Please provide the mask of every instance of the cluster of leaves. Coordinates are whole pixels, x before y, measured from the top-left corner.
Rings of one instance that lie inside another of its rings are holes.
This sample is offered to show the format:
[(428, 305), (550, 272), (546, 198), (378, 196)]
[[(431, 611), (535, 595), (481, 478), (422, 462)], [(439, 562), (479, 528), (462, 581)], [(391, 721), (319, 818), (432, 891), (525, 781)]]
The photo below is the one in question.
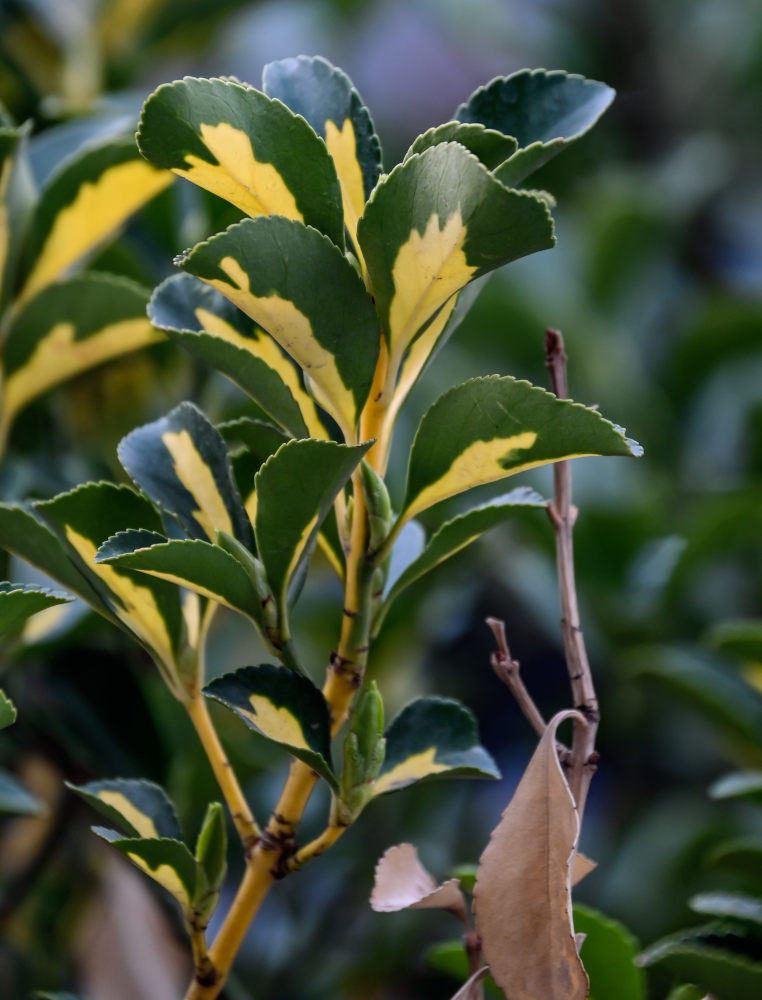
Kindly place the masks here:
[[(184, 273), (161, 284), (150, 302), (149, 317), (178, 343), (234, 380), (251, 399), (256, 414), (217, 428), (190, 402), (125, 437), (117, 451), (138, 489), (94, 482), (28, 508), (6, 503), (0, 509), (0, 539), (5, 547), (35, 564), (129, 632), (150, 652), (172, 693), (192, 711), (203, 682), (203, 646), (214, 608), (226, 605), (252, 622), (280, 666), (262, 664), (219, 677), (206, 691), (329, 782), (334, 794), (331, 828), (345, 828), (372, 797), (439, 773), (496, 775), (494, 763), (478, 744), (472, 716), (455, 702), (430, 697), (408, 705), (384, 734), (379, 690), (370, 686), (356, 704), (340, 778), (332, 771), (330, 741), (363, 677), (368, 639), (403, 588), (504, 518), (513, 508), (543, 504), (532, 491), (519, 491), (441, 524), (393, 581), (387, 579), (391, 551), (406, 524), (445, 499), (535, 466), (585, 454), (639, 454), (639, 447), (597, 413), (509, 377), (477, 378), (449, 390), (423, 415), (411, 450), (403, 499), (395, 513), (384, 478), (396, 415), (429, 360), (446, 341), (469, 302), (462, 290), (500, 265), (553, 245), (547, 195), (513, 187), (590, 127), (612, 99), (609, 88), (562, 73), (526, 72), (494, 81), (459, 108), (453, 121), (418, 138), (401, 164), (385, 175), (370, 117), (347, 77), (323, 60), (302, 57), (266, 67), (262, 92), (230, 80), (186, 80), (160, 88), (146, 103), (137, 136), (147, 159), (225, 198), (250, 217), (187, 252), (175, 261)], [(203, 932), (222, 879), (218, 809), (208, 814), (194, 856), (180, 840), (176, 823), (157, 822), (167, 803), (146, 785), (102, 783), (79, 790), (122, 828), (102, 834), (179, 899), (190, 933)], [(318, 540), (345, 586), (352, 623), (336, 654), (349, 683), (337, 704), (314, 686), (291, 633), (290, 610)], [(206, 863), (207, 841), (214, 842), (213, 861)]]

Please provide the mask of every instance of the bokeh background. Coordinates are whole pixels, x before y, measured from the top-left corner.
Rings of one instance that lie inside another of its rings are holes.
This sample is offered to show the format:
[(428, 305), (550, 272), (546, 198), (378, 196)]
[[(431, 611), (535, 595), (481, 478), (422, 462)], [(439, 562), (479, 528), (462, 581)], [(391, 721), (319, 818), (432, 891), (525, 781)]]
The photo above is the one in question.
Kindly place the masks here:
[[(600, 864), (578, 889), (578, 898), (627, 924), (643, 945), (701, 920), (687, 903), (702, 888), (762, 888), (760, 854), (742, 869), (717, 863), (717, 846), (731, 837), (762, 838), (762, 815), (753, 802), (713, 800), (706, 790), (728, 770), (762, 767), (762, 669), (758, 620), (762, 615), (762, 14), (758, 0), (378, 0), (0, 0), (0, 98), (16, 121), (33, 118), (40, 141), (35, 167), (41, 178), (78, 143), (128, 127), (151, 89), (181, 75), (232, 75), (258, 86), (265, 62), (298, 53), (321, 54), (347, 71), (372, 111), (389, 170), (420, 131), (446, 120), (477, 85), (524, 67), (562, 68), (608, 82), (618, 90), (617, 102), (593, 132), (531, 180), (555, 195), (558, 248), (511, 265), (493, 277), (461, 328), (417, 387), (399, 432), (396, 486), (417, 417), (442, 389), (473, 374), (509, 373), (544, 385), (543, 334), (548, 325), (564, 331), (572, 395), (625, 426), (646, 448), (642, 460), (590, 459), (574, 462), (577, 568), (583, 623), (602, 703), (601, 766), (592, 789), (581, 848)], [(446, 913), (374, 914), (367, 905), (376, 859), (390, 844), (411, 840), (437, 878), (477, 859), (532, 750), (533, 734), (489, 668), (488, 614), (502, 618), (528, 685), (547, 716), (570, 702), (559, 636), (552, 530), (543, 514), (519, 514), (417, 586), (389, 617), (371, 663), (391, 716), (414, 694), (434, 692), (462, 699), (478, 716), (482, 739), (504, 770), (502, 783), (434, 782), (375, 802), (331, 853), (273, 891), (245, 943), (225, 1000), (366, 1000), (448, 998), (458, 983), (427, 961), (428, 948), (459, 935)], [(176, 912), (150, 886), (109, 856), (87, 829), (92, 818), (61, 785), (115, 775), (149, 777), (167, 787), (193, 837), (215, 785), (189, 726), (142, 654), (92, 615), (75, 613), (54, 629), (35, 629), (5, 650), (0, 681), (20, 707), (20, 721), (0, 739), (0, 763), (22, 777), (49, 805), (43, 819), (3, 820), (0, 831), (0, 993), (16, 1000), (36, 989), (69, 990), (95, 1000), (173, 1000), (188, 971)], [(120, 435), (191, 397), (218, 420), (246, 411), (239, 391), (166, 344), (83, 376), (31, 407), (15, 429), (0, 481), (3, 498), (41, 497), (95, 477), (124, 479), (114, 451)], [(236, 219), (230, 208), (177, 182), (88, 264), (154, 285), (171, 271), (172, 255)], [(217, 717), (259, 816), (273, 804), (287, 765), (233, 720)], [(337, 589), (319, 560), (299, 604), (298, 619), (315, 672), (334, 643)], [(221, 614), (212, 637), (211, 670), (219, 673), (257, 660), (256, 643), (233, 617)], [(672, 980), (657, 966), (650, 974), (650, 996), (664, 998)], [(327, 803), (316, 795), (304, 835), (320, 830)], [(524, 479), (549, 495), (548, 471)], [(762, 952), (753, 934), (737, 946), (748, 955)], [(9, 578), (23, 578), (24, 568), (10, 563)]]

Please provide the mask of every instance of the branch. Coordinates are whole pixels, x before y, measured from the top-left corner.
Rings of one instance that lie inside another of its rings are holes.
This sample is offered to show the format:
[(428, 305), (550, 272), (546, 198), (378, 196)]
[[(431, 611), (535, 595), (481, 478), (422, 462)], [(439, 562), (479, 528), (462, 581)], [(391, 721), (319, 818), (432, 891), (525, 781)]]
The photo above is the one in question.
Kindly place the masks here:
[[(548, 513), (555, 532), (557, 563), (562, 615), (561, 626), (565, 655), (575, 707), (587, 721), (586, 725), (575, 721), (571, 757), (568, 767), (569, 784), (581, 819), (590, 782), (597, 765), (598, 755), (594, 747), (599, 718), (599, 710), (580, 622), (575, 577), (572, 534), (577, 511), (572, 502), (571, 470), (568, 460), (554, 464), (554, 500), (548, 505)], [(549, 372), (553, 391), (559, 398), (568, 398), (567, 362), (562, 335), (557, 330), (547, 329), (545, 344), (546, 366)]]
[(494, 617), (488, 617), (485, 621), (495, 637), (498, 649), (491, 654), (490, 663), (499, 679), (503, 681), (512, 693), (519, 707), (537, 734), (541, 738), (545, 732), (546, 724), (544, 719), (533, 700), (520, 676), (520, 666), (518, 661), (512, 659), (507, 643), (504, 622)]

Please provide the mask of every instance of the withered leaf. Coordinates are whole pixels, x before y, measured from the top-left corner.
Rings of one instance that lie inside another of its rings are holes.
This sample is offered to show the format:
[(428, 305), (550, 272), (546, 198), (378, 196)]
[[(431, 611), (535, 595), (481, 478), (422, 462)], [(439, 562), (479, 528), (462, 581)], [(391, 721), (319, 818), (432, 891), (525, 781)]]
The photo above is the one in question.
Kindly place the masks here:
[(388, 849), (380, 859), (376, 866), (373, 890), (370, 899), (371, 908), (378, 912), (391, 912), (407, 909), (437, 908), (449, 910), (467, 924), (467, 919), (464, 898), (458, 879), (451, 879), (439, 885), (421, 863), (414, 844), (402, 843)]
[(512, 798), (480, 859), (474, 893), (474, 913), (485, 959), (495, 982), (510, 1000), (586, 1000), (589, 981), (578, 954), (572, 922), (570, 888), (579, 827), (577, 811), (558, 760), (555, 743), (557, 726), (565, 719), (579, 713), (568, 711), (559, 713), (551, 720)]

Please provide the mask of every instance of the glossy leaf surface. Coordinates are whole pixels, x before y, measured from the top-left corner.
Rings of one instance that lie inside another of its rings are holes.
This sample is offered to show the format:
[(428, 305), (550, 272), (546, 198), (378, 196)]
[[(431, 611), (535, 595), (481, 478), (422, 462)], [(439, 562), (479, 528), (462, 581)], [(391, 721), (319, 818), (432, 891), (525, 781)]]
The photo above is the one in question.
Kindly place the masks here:
[(321, 693), (307, 678), (283, 667), (265, 664), (257, 666), (249, 666), (215, 679), (205, 689), (204, 694), (221, 702), (236, 713), (246, 724), (266, 738), (282, 746), (317, 772), (335, 788), (336, 780), (331, 770), (330, 735), (330, 716), (327, 704)]
[(507, 494), (470, 510), (446, 522), (432, 534), (420, 555), (408, 565), (392, 584), (385, 599), (383, 608), (373, 627), (377, 629), (391, 604), (407, 587), (438, 565), (474, 541), (485, 532), (502, 523), (517, 508), (545, 508), (548, 502), (531, 488), (520, 487)]
[(194, 404), (185, 402), (160, 419), (138, 428), (123, 438), (118, 447), (119, 460), (136, 484), (155, 502), (175, 516), (190, 537), (214, 542), (217, 531), (225, 531), (249, 546), (253, 541), (250, 523), (234, 483), (229, 455), (223, 439), (214, 426)]
[(262, 560), (281, 615), (285, 619), (287, 595), (290, 581), (301, 572), (313, 549), (319, 527), (331, 507), (336, 496), (343, 487), (368, 448), (368, 444), (351, 447), (328, 442), (306, 439), (287, 443), (261, 467), (255, 481), (257, 500), (255, 531), (257, 549)]
[(180, 840), (182, 835), (174, 808), (163, 789), (152, 782), (134, 779), (111, 779), (92, 782), (82, 786), (67, 785), (69, 788), (130, 838), (168, 838)]
[(438, 776), (499, 777), (499, 772), (492, 758), (479, 743), (475, 719), (470, 711), (457, 701), (436, 697), (425, 697), (414, 701), (404, 708), (393, 721), (386, 734), (386, 754), (385, 761), (373, 790), (374, 796), (397, 790), (424, 779)]
[(590, 1000), (647, 1000), (646, 978), (642, 969), (635, 965), (634, 960), (640, 949), (637, 940), (622, 924), (588, 907), (576, 904), (573, 911), (575, 932), (587, 935), (581, 946), (580, 956), (590, 980)]
[(220, 371), (243, 389), (266, 414), (293, 437), (326, 437), (326, 432), (318, 416), (314, 400), (305, 390), (300, 371), (270, 336), (259, 328), (222, 294), (192, 275), (182, 274), (167, 278), (154, 292), (147, 311), (152, 322), (191, 354)]
[(144, 532), (130, 531), (117, 533), (100, 547), (96, 556), (97, 562), (129, 568), (189, 589), (241, 613), (257, 622), (259, 599), (250, 578), (238, 561), (221, 547), (198, 539), (162, 539)]
[(3, 348), (4, 389), (2, 418), (6, 428), (20, 410), (33, 399), (54, 386), (96, 365), (163, 339), (146, 317), (147, 292), (131, 281), (105, 274), (89, 273), (48, 285), (30, 300), (11, 320)]
[[(62, 593), (57, 593), (35, 585), (25, 585), (2, 582), (0, 586), (0, 635), (15, 629), (31, 616), (47, 608), (70, 602), (74, 598)], [(2, 714), (0, 710), (0, 728), (2, 728)]]
[(281, 103), (248, 86), (221, 79), (206, 80), (188, 77), (160, 87), (144, 104), (137, 136), (141, 152), (152, 163), (170, 170), (234, 204), (249, 216), (277, 214), (313, 226), (343, 248), (343, 224), (340, 189), (333, 160), (311, 127)]
[(337, 421), (348, 441), (353, 441), (355, 426), (371, 385), (378, 353), (379, 333), (372, 303), (358, 274), (337, 247), (318, 231), (282, 217), (262, 217), (237, 223), (177, 259), (178, 267), (203, 279), (229, 299), (271, 335), (305, 372), (316, 400)]
[(510, 377), (491, 376), (471, 380), (455, 387), (439, 398), (422, 418), (411, 450), (402, 519), (406, 520), (436, 503), (477, 485), (495, 481), (529, 468), (563, 459), (588, 455), (641, 455), (642, 449), (619, 428), (585, 406), (557, 398), (551, 393)]
[(523, 70), (506, 77), (497, 78), (475, 92), (454, 114), (461, 122), (477, 122), (516, 138), (520, 148), (497, 172), (496, 176), (506, 185), (513, 186), (582, 136), (594, 125), (611, 103), (615, 95), (611, 88), (601, 83), (561, 71)]
[(468, 123), (452, 121), (430, 129), (418, 137), (407, 152), (405, 159), (428, 148), (443, 142), (458, 142), (476, 156), (488, 170), (492, 171), (507, 159), (516, 151), (518, 144), (516, 139), (497, 130), (485, 128), (481, 123)]
[(30, 269), (20, 297), (24, 301), (61, 275), (68, 268), (115, 233), (127, 218), (171, 183), (172, 176), (146, 162), (139, 156), (133, 138), (89, 149), (65, 161), (48, 182), (35, 209), (30, 224), (27, 253)]
[(396, 371), (403, 354), (424, 327), (454, 294), (475, 278), (517, 258), (554, 246), (553, 225), (546, 205), (531, 194), (506, 190), (466, 148), (453, 142), (438, 144), (406, 160), (378, 184), (358, 225), (358, 239), (365, 258), (382, 330), (389, 346), (391, 370)]
[(37, 509), (78, 556), (83, 568), (106, 593), (116, 615), (158, 658), (162, 664), (173, 670), (184, 642), (185, 628), (178, 589), (173, 585), (127, 569), (95, 562), (95, 554), (102, 543), (118, 531), (128, 528), (143, 529), (160, 534), (162, 526), (158, 513), (149, 501), (128, 487), (102, 482), (87, 484), (37, 505)]
[(95, 832), (128, 858), (137, 867), (173, 895), (186, 913), (191, 911), (196, 894), (198, 874), (197, 862), (185, 844), (175, 839), (122, 838), (110, 831), (100, 827), (93, 827)]
[(348, 77), (339, 69), (320, 57), (299, 56), (270, 63), (263, 70), (263, 90), (269, 96), (280, 100), (295, 113), (301, 115), (324, 140), (335, 164), (341, 186), (344, 221), (351, 238), (355, 243), (357, 222), (381, 172), (381, 149), (370, 115)]

